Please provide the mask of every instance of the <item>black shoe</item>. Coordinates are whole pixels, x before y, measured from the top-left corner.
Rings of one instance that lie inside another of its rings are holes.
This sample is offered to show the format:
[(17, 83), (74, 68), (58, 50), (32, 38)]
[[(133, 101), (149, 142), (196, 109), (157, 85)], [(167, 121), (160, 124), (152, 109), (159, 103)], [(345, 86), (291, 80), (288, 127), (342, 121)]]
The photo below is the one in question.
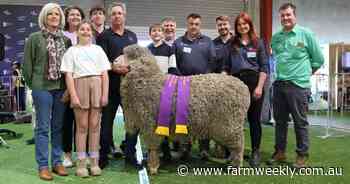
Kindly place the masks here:
[(123, 153), (125, 153), (127, 145), (126, 146), (126, 142), (127, 141), (123, 140), (120, 145), (120, 149), (121, 149)]
[(207, 150), (202, 150), (199, 154), (200, 159), (204, 161), (208, 161), (209, 159), (209, 154)]
[(172, 158), (170, 149), (168, 140), (164, 140), (161, 144), (161, 151), (163, 154), (163, 155), (162, 159), (166, 161), (170, 161), (171, 159)]
[(192, 158), (191, 153), (187, 151), (182, 151), (184, 152), (181, 152), (180, 160), (183, 161), (190, 161)]
[(100, 158), (99, 161), (99, 166), (102, 170), (103, 169), (108, 166), (109, 162), (109, 160), (108, 159), (104, 159)]
[(123, 157), (123, 153), (121, 152), (113, 152), (113, 154), (112, 152), (113, 158), (118, 159), (118, 158), (122, 158)]
[(34, 138), (32, 138), (26, 141), (27, 146), (28, 145), (36, 144), (35, 143), (35, 142)]
[(138, 168), (138, 163), (136, 159), (136, 157), (125, 157), (125, 165), (127, 165)]
[(249, 161), (250, 166), (253, 167), (258, 167), (260, 166), (260, 162), (261, 158), (260, 153), (258, 150), (256, 150), (252, 152), (251, 157)]

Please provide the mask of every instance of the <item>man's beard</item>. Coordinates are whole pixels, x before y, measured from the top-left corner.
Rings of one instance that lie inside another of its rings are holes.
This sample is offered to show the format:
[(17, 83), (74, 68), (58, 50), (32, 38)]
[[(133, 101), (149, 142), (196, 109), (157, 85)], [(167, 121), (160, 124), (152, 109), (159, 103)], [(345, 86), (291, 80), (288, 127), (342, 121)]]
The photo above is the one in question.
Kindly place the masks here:
[(228, 29), (227, 31), (226, 29), (223, 34), (221, 30), (219, 33), (222, 38), (223, 37), (228, 35), (229, 33)]
[(165, 35), (165, 40), (169, 40), (173, 38), (175, 35), (176, 34), (172, 32)]

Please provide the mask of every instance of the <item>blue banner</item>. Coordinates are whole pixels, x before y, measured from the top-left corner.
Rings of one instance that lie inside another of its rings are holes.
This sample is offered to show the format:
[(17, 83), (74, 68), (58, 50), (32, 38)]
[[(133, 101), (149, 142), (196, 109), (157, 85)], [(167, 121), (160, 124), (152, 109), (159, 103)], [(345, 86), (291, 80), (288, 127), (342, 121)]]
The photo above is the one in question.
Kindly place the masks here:
[(13, 5), (0, 5), (0, 31), (5, 37), (5, 56), (4, 60), (0, 64), (0, 75), (12, 75), (11, 63), (16, 62), (23, 63), (24, 47), (25, 40), (31, 33), (39, 30), (38, 21), (38, 16), (42, 7), (43, 6), (35, 6)]

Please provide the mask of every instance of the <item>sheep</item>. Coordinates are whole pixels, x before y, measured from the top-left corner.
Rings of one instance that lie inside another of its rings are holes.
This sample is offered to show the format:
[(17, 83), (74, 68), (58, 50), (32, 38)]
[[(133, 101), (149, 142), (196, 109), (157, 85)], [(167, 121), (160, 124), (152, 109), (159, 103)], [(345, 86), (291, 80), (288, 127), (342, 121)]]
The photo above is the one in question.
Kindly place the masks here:
[[(250, 101), (249, 91), (246, 85), (237, 78), (224, 74), (206, 74), (204, 75), (193, 75), (191, 79), (190, 90), (189, 114), (188, 121), (188, 135), (194, 139), (211, 139), (227, 147), (231, 152), (231, 164), (236, 167), (241, 166), (243, 161), (244, 141), (243, 125), (245, 120)], [(148, 166), (151, 174), (156, 174), (160, 165), (159, 160), (158, 151), (160, 143), (163, 137), (156, 134), (155, 130), (157, 126), (156, 119), (159, 108), (160, 95), (162, 88), (167, 76), (163, 74), (158, 66), (154, 57), (147, 49), (136, 45), (132, 45), (124, 48), (124, 60), (130, 70), (122, 79), (121, 86), (121, 93), (125, 123), (125, 128), (128, 133), (135, 133), (138, 131), (143, 137), (148, 151)], [(173, 97), (172, 116), (172, 122), (170, 126), (170, 134), (174, 136), (175, 103), (176, 97)]]

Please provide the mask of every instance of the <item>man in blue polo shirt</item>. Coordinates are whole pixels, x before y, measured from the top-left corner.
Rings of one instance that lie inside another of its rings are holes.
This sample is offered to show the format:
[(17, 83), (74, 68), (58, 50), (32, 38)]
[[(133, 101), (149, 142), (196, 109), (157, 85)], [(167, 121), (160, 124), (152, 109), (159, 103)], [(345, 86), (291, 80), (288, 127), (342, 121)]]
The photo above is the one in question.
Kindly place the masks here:
[(193, 13), (187, 16), (187, 29), (186, 34), (182, 36), (175, 40), (174, 45), (176, 59), (178, 68), (181, 74), (186, 76), (189, 75), (204, 74), (212, 72), (215, 65), (215, 59), (216, 55), (215, 51), (215, 47), (212, 41), (208, 36), (202, 35), (200, 31), (201, 21), (201, 15)]
[[(137, 38), (135, 33), (125, 28), (126, 8), (124, 3), (116, 3), (110, 8), (111, 27), (103, 32), (99, 37), (97, 37), (96, 43), (102, 47), (111, 63), (116, 62), (120, 59), (116, 59), (123, 54), (123, 48), (129, 45), (137, 43)], [(127, 67), (122, 65), (113, 65), (111, 71), (109, 71), (109, 102), (107, 106), (103, 109), (102, 114), (101, 127), (100, 144), (101, 146), (100, 151), (100, 155), (99, 164), (102, 169), (107, 166), (108, 162), (108, 158), (107, 156), (110, 151), (110, 146), (112, 145), (113, 125), (114, 119), (119, 105), (121, 105), (120, 86), (120, 77), (125, 74), (129, 71)], [(125, 150), (126, 160), (135, 165), (136, 160), (134, 156), (137, 135), (130, 135), (126, 134), (126, 148)]]
[[(187, 29), (186, 33), (182, 36), (175, 40), (174, 45), (174, 49), (178, 71), (179, 71), (180, 75), (189, 76), (187, 75), (205, 74), (213, 72), (216, 67), (216, 56), (215, 47), (211, 39), (200, 32), (201, 24), (201, 15), (193, 13), (187, 16)], [(200, 154), (203, 159), (205, 159), (208, 157), (209, 145), (209, 140), (200, 140)]]
[(217, 67), (215, 68), (215, 72), (219, 73), (222, 71), (224, 63), (224, 58), (225, 58), (229, 55), (230, 41), (232, 37), (233, 34), (229, 31), (231, 30), (230, 19), (228, 16), (223, 15), (216, 18), (216, 27), (219, 34), (219, 36), (214, 39), (213, 42), (215, 46), (216, 50)]

